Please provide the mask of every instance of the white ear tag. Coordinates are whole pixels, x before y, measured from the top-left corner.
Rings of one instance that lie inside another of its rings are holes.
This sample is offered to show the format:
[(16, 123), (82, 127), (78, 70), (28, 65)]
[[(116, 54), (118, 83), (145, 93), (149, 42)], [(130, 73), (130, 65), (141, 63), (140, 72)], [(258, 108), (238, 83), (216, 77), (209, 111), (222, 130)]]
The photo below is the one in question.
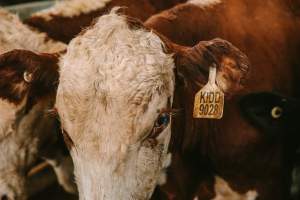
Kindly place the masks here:
[(32, 73), (30, 73), (27, 71), (25, 71), (23, 75), (24, 80), (28, 83), (30, 83), (31, 82), (33, 78)]
[(193, 118), (198, 118), (221, 119), (223, 115), (224, 103), (224, 93), (220, 90), (216, 84), (216, 66), (214, 65), (210, 67), (209, 73), (209, 77), (208, 82), (200, 91), (196, 93), (195, 98), (194, 105)]

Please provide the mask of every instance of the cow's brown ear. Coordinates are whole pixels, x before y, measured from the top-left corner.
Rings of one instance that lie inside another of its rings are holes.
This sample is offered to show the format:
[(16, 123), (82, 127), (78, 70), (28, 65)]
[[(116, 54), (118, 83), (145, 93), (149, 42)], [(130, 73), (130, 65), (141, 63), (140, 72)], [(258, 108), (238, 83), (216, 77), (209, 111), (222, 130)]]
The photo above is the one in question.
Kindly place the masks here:
[(0, 55), (0, 98), (5, 99), (13, 103), (17, 104), (21, 102), (26, 96), (33, 101), (48, 94), (56, 91), (59, 76), (58, 71), (58, 55), (54, 54), (37, 54), (33, 52), (25, 50), (14, 50)]
[(179, 79), (183, 79), (184, 82), (192, 82), (199, 90), (207, 82), (209, 73), (209, 67), (213, 65), (217, 65), (217, 72), (216, 83), (223, 92), (229, 97), (232, 95), (237, 93), (242, 90), (244, 85), (247, 78), (250, 67), (249, 61), (246, 55), (233, 45), (227, 41), (220, 39), (213, 39), (215, 40), (205, 41), (199, 43), (193, 47), (189, 48), (176, 48), (176, 54), (175, 60), (177, 75)]

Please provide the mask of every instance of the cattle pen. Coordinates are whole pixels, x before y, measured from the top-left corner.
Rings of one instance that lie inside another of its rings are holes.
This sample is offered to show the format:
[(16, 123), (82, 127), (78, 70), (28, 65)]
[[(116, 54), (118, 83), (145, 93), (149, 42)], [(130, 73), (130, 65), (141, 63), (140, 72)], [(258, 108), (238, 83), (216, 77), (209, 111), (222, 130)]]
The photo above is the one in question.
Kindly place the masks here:
[(68, 0), (0, 0), (0, 200), (190, 200), (300, 200), (300, 126), (299, 122), (300, 102), (299, 82), (300, 78), (300, 0)]

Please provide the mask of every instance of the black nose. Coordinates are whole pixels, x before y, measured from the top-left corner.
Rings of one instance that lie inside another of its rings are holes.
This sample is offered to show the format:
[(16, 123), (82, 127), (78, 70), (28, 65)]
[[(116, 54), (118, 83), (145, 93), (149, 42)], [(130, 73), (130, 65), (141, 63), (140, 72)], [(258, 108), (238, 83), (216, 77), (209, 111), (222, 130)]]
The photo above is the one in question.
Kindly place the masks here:
[(1, 198), (1, 200), (9, 200), (9, 199), (7, 195), (2, 195)]

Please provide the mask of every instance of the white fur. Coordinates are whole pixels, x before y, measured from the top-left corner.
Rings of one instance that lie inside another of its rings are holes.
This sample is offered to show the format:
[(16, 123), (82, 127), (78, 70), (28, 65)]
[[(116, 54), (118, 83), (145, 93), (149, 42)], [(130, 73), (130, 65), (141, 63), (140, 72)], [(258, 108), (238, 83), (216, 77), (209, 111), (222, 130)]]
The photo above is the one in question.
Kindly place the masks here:
[(3, 175), (1, 176), (0, 177), (0, 193), (1, 195), (5, 195), (10, 199), (14, 199), (23, 200), (27, 199), (27, 197), (23, 190), (25, 186), (25, 178), (23, 178), (20, 176), (14, 171), (7, 172), (7, 170), (4, 174), (4, 172), (0, 173)]
[(254, 190), (251, 190), (244, 194), (241, 194), (233, 190), (225, 180), (220, 177), (215, 177), (215, 191), (216, 195), (213, 200), (254, 200), (258, 197), (258, 193)]
[(156, 184), (161, 181), (161, 174), (170, 162), (167, 151), (171, 133), (170, 126), (165, 129), (157, 139), (159, 144), (152, 148), (144, 139), (151, 130), (160, 110), (166, 107), (168, 97), (173, 97), (174, 87), (174, 76), (173, 72), (174, 62), (171, 56), (163, 52), (164, 45), (158, 36), (143, 29), (130, 29), (124, 17), (118, 15), (113, 12), (99, 18), (96, 24), (82, 35), (71, 41), (67, 53), (61, 61), (60, 82), (57, 94), (56, 105), (64, 128), (69, 134), (75, 145), (71, 151), (75, 167), (75, 172), (79, 189), (80, 199), (90, 200), (97, 199), (105, 200), (126, 199), (148, 199), (153, 191)]
[(40, 33), (36, 31), (31, 30), (28, 26), (24, 25), (17, 16), (1, 8), (0, 9), (0, 54), (14, 49), (25, 49), (33, 51), (38, 52), (54, 53), (66, 49), (66, 45), (60, 42), (52, 41), (54, 40), (49, 39), (45, 33)]
[(41, 17), (47, 20), (51, 20), (53, 16), (68, 17), (72, 17), (91, 12), (105, 7), (111, 0), (66, 0), (64, 1), (57, 1), (55, 5), (52, 7), (38, 12), (32, 15), (32, 16), (36, 16)]
[(1, 139), (1, 138), (5, 138), (6, 136), (12, 132), (12, 126), (15, 120), (16, 120), (16, 116), (15, 115), (18, 108), (17, 106), (13, 104), (3, 100), (0, 100), (0, 114), (1, 112), (0, 119), (0, 141)]
[(187, 2), (198, 6), (202, 8), (204, 8), (214, 6), (221, 3), (223, 1), (221, 0), (190, 0)]
[[(18, 114), (23, 107), (26, 101), (24, 101), (19, 105), (17, 106), (2, 99), (0, 99), (0, 152), (1, 150), (0, 159), (0, 195), (6, 194), (9, 198), (16, 199), (22, 199), (26, 197), (26, 195), (24, 192), (24, 187), (25, 179), (24, 175), (20, 173), (23, 168), (28, 166), (34, 161), (37, 154), (37, 137), (30, 134), (33, 134), (28, 132), (28, 125), (22, 118), (17, 124), (17, 118)], [(37, 106), (28, 116), (27, 121), (33, 120), (36, 116), (35, 112), (41, 107)], [(25, 130), (21, 131), (16, 130), (20, 128)]]

